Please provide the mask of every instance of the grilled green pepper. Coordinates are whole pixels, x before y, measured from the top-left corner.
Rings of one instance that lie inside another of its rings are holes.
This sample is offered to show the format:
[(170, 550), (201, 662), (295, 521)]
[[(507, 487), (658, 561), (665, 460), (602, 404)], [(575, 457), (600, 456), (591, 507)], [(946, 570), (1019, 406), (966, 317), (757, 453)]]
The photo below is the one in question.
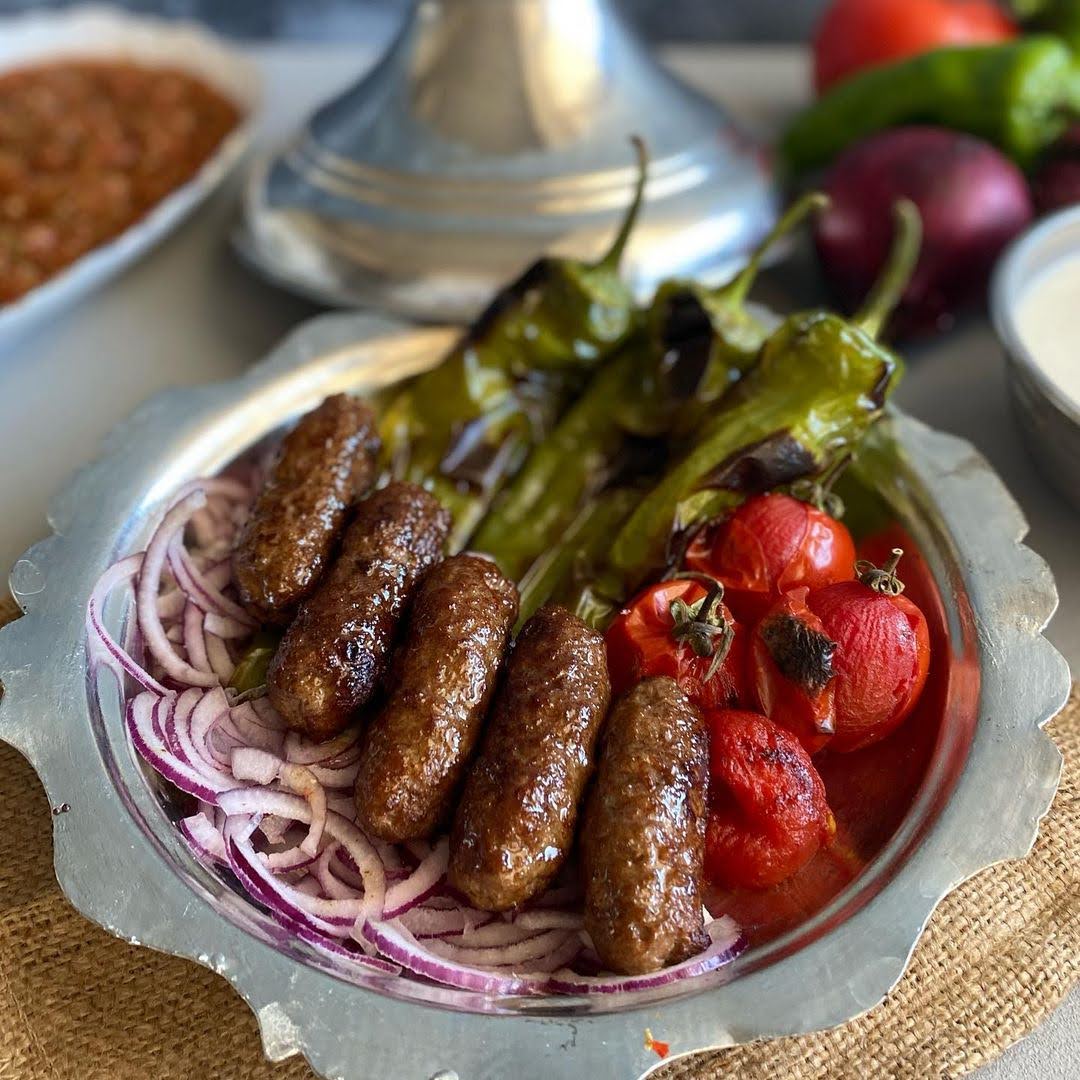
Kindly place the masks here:
[(852, 447), (879, 414), (902, 366), (899, 358), (875, 339), (901, 295), (917, 260), (921, 231), (918, 211), (905, 200), (897, 205), (897, 231), (889, 261), (861, 311), (851, 321), (819, 309), (787, 317), (763, 346), (758, 362), (739, 384), (738, 402), (707, 422), (686, 454), (639, 505), (615, 537), (607, 564), (603, 593), (620, 597), (662, 566), (671, 535), (740, 502), (746, 495), (821, 472), (836, 455)]
[(562, 599), (573, 584), (576, 570), (584, 573), (601, 558), (612, 536), (631, 513), (640, 498), (640, 493), (628, 488), (615, 488), (603, 493), (580, 511), (559, 542), (536, 561), (522, 580), (520, 586), (519, 629), (546, 600), (557, 595)]
[(659, 357), (664, 386), (676, 411), (673, 418), (677, 434), (695, 428), (700, 420), (754, 362), (769, 332), (745, 302), (772, 247), (805, 219), (828, 205), (828, 197), (815, 191), (793, 202), (752, 254), (744, 268), (724, 286), (710, 290), (695, 282), (671, 281), (660, 286), (649, 310), (647, 325), (651, 344)]
[(741, 272), (721, 288), (708, 289), (691, 282), (673, 281), (661, 286), (648, 314), (648, 333), (632, 336), (617, 354), (597, 371), (586, 389), (545, 440), (537, 445), (473, 538), (473, 546), (494, 556), (507, 576), (517, 578), (542, 553), (558, 541), (585, 499), (597, 491), (612, 469), (627, 435), (651, 436), (690, 428), (752, 363), (768, 332), (744, 304), (769, 249), (809, 214), (828, 202), (822, 194), (809, 194), (792, 205), (756, 249)]
[(259, 630), (255, 635), (237, 664), (230, 680), (230, 687), (240, 692), (246, 692), (265, 685), (268, 667), (280, 641), (280, 634), (265, 630)]
[(840, 82), (794, 120), (780, 144), (780, 156), (787, 169), (794, 175), (827, 163), (850, 144), (881, 129), (908, 123), (935, 124), (968, 132), (992, 142), (1025, 167), (1065, 129), (1068, 113), (1080, 105), (1080, 71), (1069, 48), (1055, 36), (1035, 35), (1000, 44), (971, 47), (945, 47), (885, 66), (868, 69)]
[(617, 403), (640, 396), (652, 364), (640, 337), (630, 338), (594, 375), (585, 391), (570, 407), (549, 435), (532, 450), (525, 464), (473, 536), (470, 546), (493, 556), (506, 576), (519, 579), (537, 557), (560, 539), (584, 499), (597, 491), (606, 479), (625, 438)]
[(610, 249), (596, 264), (545, 256), (532, 265), (519, 279), (502, 291), (440, 364), (409, 383), (385, 408), (380, 428), (387, 464), (392, 475), (428, 485), (455, 517), (451, 545), (461, 546), (475, 527), (491, 494), (515, 471), (528, 447), (547, 432), (570, 395), (631, 330), (634, 319), (633, 296), (619, 273), (619, 263), (641, 206), (647, 168), (644, 145), (635, 139), (639, 162), (637, 187), (630, 208)]

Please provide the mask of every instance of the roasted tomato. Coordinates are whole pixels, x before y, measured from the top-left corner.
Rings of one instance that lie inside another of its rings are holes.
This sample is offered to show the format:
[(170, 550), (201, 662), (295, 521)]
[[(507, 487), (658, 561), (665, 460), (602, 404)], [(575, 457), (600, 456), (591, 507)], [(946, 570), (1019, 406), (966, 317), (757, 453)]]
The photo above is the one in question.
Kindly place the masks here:
[(711, 731), (709, 813), (706, 837), (705, 873), (715, 884), (727, 888), (766, 888), (780, 883), (798, 871), (835, 834), (836, 824), (827, 805), (825, 787), (805, 750), (794, 736), (758, 713), (718, 709), (710, 714)]
[(895, 730), (912, 711), (926, 683), (930, 659), (930, 641), (926, 619), (916, 605), (902, 595), (903, 585), (895, 573), (902, 551), (897, 547), (888, 562), (880, 569), (868, 563), (859, 562), (860, 579), (812, 590), (805, 601), (829, 639), (837, 644), (831, 663), (835, 672), (834, 734), (828, 745), (831, 750), (844, 752), (859, 749), (880, 740)]
[(725, 601), (738, 618), (748, 624), (757, 621), (782, 593), (800, 586), (817, 587), (854, 578), (855, 546), (846, 526), (817, 507), (787, 494), (771, 493), (749, 499), (713, 527), (704, 530), (689, 546), (685, 561), (689, 569), (714, 576), (725, 584)]
[(828, 743), (834, 731), (835, 717), (835, 658), (837, 643), (828, 634), (821, 620), (807, 606), (808, 589), (804, 587), (788, 592), (766, 613), (754, 630), (751, 644), (754, 687), (759, 708), (777, 724), (794, 734), (809, 752), (816, 752)]
[(865, 68), (881, 65), (943, 46), (988, 44), (1010, 39), (1017, 34), (1017, 26), (993, 0), (834, 0), (821, 19), (814, 38), (814, 80), (819, 94), (831, 85)]
[(704, 708), (727, 708), (746, 702), (748, 694), (746, 634), (723, 603), (723, 590), (718, 582), (707, 583), (692, 577), (660, 582), (642, 592), (620, 611), (605, 634), (612, 688), (617, 695), (648, 676), (672, 676), (690, 700)]

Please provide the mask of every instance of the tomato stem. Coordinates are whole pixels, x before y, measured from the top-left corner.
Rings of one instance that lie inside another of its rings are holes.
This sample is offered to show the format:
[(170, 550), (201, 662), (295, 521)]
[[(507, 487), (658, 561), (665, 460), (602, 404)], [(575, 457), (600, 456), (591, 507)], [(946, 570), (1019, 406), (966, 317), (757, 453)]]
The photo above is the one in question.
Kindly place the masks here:
[(795, 482), (789, 487), (792, 496), (811, 505), (838, 521), (845, 514), (845, 507), (842, 499), (832, 491), (833, 487), (851, 461), (851, 453), (845, 453), (837, 456), (826, 468), (818, 478), (806, 478)]
[(855, 565), (858, 580), (869, 588), (884, 595), (897, 596), (904, 591), (905, 585), (895, 573), (904, 550), (898, 548), (893, 548), (889, 559), (880, 568), (868, 560), (858, 560)]
[(679, 577), (707, 585), (705, 596), (689, 605), (681, 598), (674, 599), (669, 608), (673, 619), (672, 637), (675, 641), (688, 644), (698, 657), (712, 657), (703, 681), (708, 682), (720, 668), (730, 651), (734, 640), (734, 626), (725, 614), (722, 605), (724, 590), (722, 582), (708, 575), (695, 572), (686, 572)]

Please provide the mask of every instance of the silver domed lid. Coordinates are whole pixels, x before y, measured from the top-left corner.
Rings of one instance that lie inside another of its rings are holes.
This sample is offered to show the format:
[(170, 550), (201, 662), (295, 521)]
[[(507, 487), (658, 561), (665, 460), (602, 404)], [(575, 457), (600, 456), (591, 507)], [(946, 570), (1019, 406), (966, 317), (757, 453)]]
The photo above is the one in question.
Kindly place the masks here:
[(330, 303), (374, 305), (423, 319), (463, 319), (476, 313), (493, 292), (543, 251), (592, 257), (606, 248), (631, 197), (637, 168), (628, 137), (639, 134), (651, 155), (645, 210), (628, 252), (625, 271), (643, 297), (663, 278), (682, 273), (714, 280), (731, 271), (773, 222), (776, 201), (763, 151), (719, 109), (660, 68), (606, 0), (420, 0), (391, 49), (365, 78), (319, 110), (281, 153), (256, 165), (249, 179), (237, 245), (243, 255), (276, 281)]

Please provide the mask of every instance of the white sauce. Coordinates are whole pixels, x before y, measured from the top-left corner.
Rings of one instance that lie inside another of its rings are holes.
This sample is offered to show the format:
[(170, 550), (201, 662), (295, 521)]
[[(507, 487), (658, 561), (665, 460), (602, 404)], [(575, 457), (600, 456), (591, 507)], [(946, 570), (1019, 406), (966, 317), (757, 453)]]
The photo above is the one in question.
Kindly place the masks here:
[(1037, 365), (1080, 408), (1080, 253), (1057, 260), (1041, 272), (1026, 287), (1016, 304), (1016, 326), (1020, 338)]

